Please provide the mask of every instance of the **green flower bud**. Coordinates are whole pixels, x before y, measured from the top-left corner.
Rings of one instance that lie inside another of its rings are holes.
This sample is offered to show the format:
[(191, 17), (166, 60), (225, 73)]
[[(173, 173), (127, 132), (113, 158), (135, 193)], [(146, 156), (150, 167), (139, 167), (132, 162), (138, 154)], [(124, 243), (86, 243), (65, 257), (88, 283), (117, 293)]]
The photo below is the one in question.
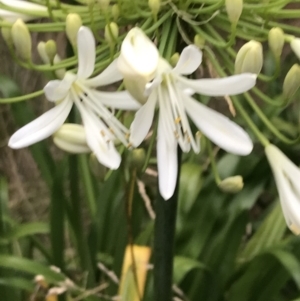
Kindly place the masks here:
[(194, 43), (199, 49), (203, 49), (205, 44), (205, 39), (200, 35), (198, 34), (194, 36)]
[(82, 25), (82, 22), (81, 18), (78, 14), (74, 13), (71, 13), (67, 15), (66, 22), (66, 33), (68, 38), (70, 42), (73, 47), (76, 47), (77, 41), (77, 34), (79, 29)]
[(38, 43), (37, 48), (39, 55), (43, 62), (43, 63), (48, 64), (50, 64), (50, 60), (46, 51), (46, 43), (42, 41)]
[(161, 1), (159, 0), (148, 0), (148, 4), (150, 9), (151, 9), (152, 14), (156, 16), (158, 13), (160, 9), (161, 5)]
[(279, 58), (281, 55), (284, 44), (284, 33), (282, 29), (278, 27), (273, 27), (269, 32), (268, 36), (268, 40), (269, 46), (272, 52), (276, 58)]
[(56, 54), (57, 54), (57, 46), (55, 41), (53, 40), (48, 40), (45, 44), (45, 50), (50, 61), (52, 63)]
[(227, 10), (228, 17), (231, 23), (236, 24), (238, 21), (241, 15), (243, 8), (243, 0), (225, 0), (226, 12)]
[(5, 27), (1, 27), (1, 33), (4, 40), (8, 47), (11, 48), (13, 45), (13, 40), (11, 30), (11, 28)]
[(292, 97), (297, 91), (300, 85), (300, 67), (298, 64), (294, 64), (288, 72), (284, 80), (283, 85), (283, 96), (288, 99)]
[(106, 41), (111, 45), (115, 45), (116, 41), (117, 38), (119, 34), (119, 30), (118, 26), (115, 22), (111, 22), (105, 26), (104, 36)]
[(242, 46), (237, 54), (235, 62), (235, 73), (238, 74), (248, 72), (252, 73), (259, 74), (262, 68), (263, 62), (263, 51), (261, 43), (253, 40), (252, 40)]
[(243, 180), (243, 178), (239, 175), (237, 176), (229, 177), (221, 181), (218, 185), (218, 186), (223, 192), (230, 193), (236, 193), (242, 190), (244, 185)]
[(180, 56), (178, 52), (177, 52), (175, 53), (174, 53), (170, 59), (170, 63), (174, 68), (178, 62)]
[(145, 150), (141, 148), (139, 148), (132, 150), (129, 154), (128, 159), (128, 163), (130, 168), (134, 169), (134, 168), (138, 170), (136, 171), (141, 171), (145, 162), (146, 156)]
[(53, 138), (54, 144), (61, 149), (67, 152), (75, 154), (82, 153), (87, 153), (91, 152), (91, 151), (87, 144), (86, 140), (86, 136), (84, 128), (82, 125), (74, 124), (63, 124), (60, 129), (56, 132), (54, 133)]
[(17, 53), (20, 58), (25, 61), (31, 61), (32, 42), (30, 33), (25, 23), (20, 19), (18, 19), (13, 25), (11, 31), (13, 43), (15, 47)]
[(118, 4), (114, 4), (112, 7), (112, 14), (114, 21), (117, 21), (120, 15), (120, 10)]

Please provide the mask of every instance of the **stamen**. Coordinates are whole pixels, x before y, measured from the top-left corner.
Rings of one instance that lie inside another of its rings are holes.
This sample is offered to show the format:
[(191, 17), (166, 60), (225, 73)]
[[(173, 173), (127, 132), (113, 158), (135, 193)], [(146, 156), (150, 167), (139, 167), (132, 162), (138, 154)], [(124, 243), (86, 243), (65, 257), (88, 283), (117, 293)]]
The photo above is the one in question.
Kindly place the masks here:
[(104, 138), (106, 134), (105, 134), (104, 130), (101, 130), (100, 133)]
[(178, 124), (181, 122), (181, 117), (177, 117), (175, 120), (175, 123)]

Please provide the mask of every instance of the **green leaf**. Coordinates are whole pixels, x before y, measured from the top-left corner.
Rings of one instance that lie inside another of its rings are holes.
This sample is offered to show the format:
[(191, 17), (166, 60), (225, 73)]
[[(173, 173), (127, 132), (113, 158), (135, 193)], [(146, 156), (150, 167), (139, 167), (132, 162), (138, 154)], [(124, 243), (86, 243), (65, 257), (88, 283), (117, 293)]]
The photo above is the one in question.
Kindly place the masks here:
[(200, 191), (202, 184), (202, 177), (201, 179), (202, 170), (201, 166), (198, 164), (186, 163), (181, 166), (180, 182), (179, 199), (179, 209), (178, 207), (179, 212), (186, 213), (190, 210), (196, 199)]
[(207, 272), (210, 272), (209, 268), (204, 264), (196, 260), (189, 258), (181, 256), (175, 256), (174, 259), (174, 267), (173, 265), (174, 272), (173, 279), (176, 284), (179, 284), (187, 274), (191, 271), (195, 269), (198, 269), (203, 270)]
[(300, 263), (298, 259), (291, 253), (287, 251), (278, 249), (277, 250), (273, 250), (268, 253), (272, 255), (281, 263), (281, 264), (287, 271), (290, 274), (298, 288), (299, 290), (300, 288)]
[(245, 248), (241, 253), (238, 260), (242, 262), (250, 260), (252, 258), (268, 248), (271, 247), (280, 242), (286, 230), (286, 225), (284, 217), (282, 213), (281, 206), (278, 200), (276, 204), (270, 213), (266, 217), (257, 231), (251, 238), (247, 244)]
[(34, 284), (32, 280), (27, 280), (23, 278), (13, 277), (9, 277), (7, 278), (0, 278), (0, 285), (11, 287), (28, 291), (28, 292), (32, 292), (34, 289)]
[(18, 239), (22, 237), (28, 236), (36, 234), (42, 234), (49, 233), (49, 226), (47, 223), (41, 222), (30, 222), (32, 223), (28, 223), (16, 226), (9, 232), (4, 236), (4, 238), (9, 240)]
[(0, 266), (8, 268), (19, 271), (26, 272), (30, 274), (37, 275), (43, 275), (48, 282), (56, 282), (63, 281), (65, 280), (65, 276), (63, 274), (55, 272), (48, 267), (40, 263), (36, 262), (32, 260), (6, 255), (0, 255)]

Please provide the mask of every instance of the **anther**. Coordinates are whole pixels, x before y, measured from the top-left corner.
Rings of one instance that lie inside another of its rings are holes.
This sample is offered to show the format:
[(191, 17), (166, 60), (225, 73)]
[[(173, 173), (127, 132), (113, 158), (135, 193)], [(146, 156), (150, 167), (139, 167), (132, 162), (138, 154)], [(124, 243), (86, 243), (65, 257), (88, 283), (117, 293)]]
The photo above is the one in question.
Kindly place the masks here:
[(181, 117), (177, 117), (175, 120), (175, 123), (178, 124), (181, 122)]

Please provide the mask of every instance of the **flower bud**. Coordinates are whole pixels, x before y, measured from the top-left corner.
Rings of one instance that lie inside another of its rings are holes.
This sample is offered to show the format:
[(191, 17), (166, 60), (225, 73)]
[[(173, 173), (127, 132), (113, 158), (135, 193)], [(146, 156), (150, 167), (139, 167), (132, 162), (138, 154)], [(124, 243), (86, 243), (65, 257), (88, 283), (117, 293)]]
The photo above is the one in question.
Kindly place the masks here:
[(146, 102), (146, 97), (144, 96), (145, 84), (153, 79), (158, 66), (159, 58), (159, 54), (155, 45), (144, 33), (140, 28), (133, 28), (128, 33), (121, 46), (121, 51), (118, 60), (118, 68), (124, 78), (124, 83), (126, 88), (136, 99), (142, 103)]
[(128, 159), (128, 163), (131, 169), (136, 169), (137, 171), (141, 171), (145, 163), (146, 155), (145, 150), (142, 148), (136, 148), (138, 149), (133, 149), (129, 154)]
[(82, 21), (80, 16), (78, 14), (74, 13), (71, 13), (67, 15), (66, 22), (66, 33), (68, 38), (70, 42), (73, 47), (76, 47), (77, 43), (77, 34), (79, 29), (82, 25)]
[(115, 22), (119, 17), (120, 15), (120, 10), (118, 4), (114, 4), (112, 7), (112, 15)]
[(87, 144), (86, 140), (86, 136), (84, 128), (82, 125), (74, 124), (63, 124), (60, 129), (56, 132), (54, 133), (53, 138), (54, 144), (61, 149), (67, 152), (75, 154), (82, 153), (87, 153), (91, 152), (91, 151)]
[(279, 58), (281, 55), (284, 44), (284, 33), (282, 29), (278, 27), (273, 27), (269, 32), (268, 36), (268, 40), (269, 46), (272, 52), (276, 58)]
[(227, 10), (228, 17), (231, 23), (236, 24), (238, 21), (241, 15), (243, 8), (243, 0), (225, 0), (226, 12)]
[(148, 0), (148, 4), (150, 9), (151, 9), (152, 14), (156, 16), (158, 13), (160, 9), (161, 5), (161, 1), (159, 0)]
[(174, 53), (170, 59), (170, 62), (171, 66), (175, 67), (179, 60), (180, 55), (179, 54), (177, 51), (176, 53)]
[(262, 68), (263, 62), (263, 51), (261, 43), (253, 40), (252, 40), (242, 46), (237, 54), (235, 62), (235, 73), (238, 74), (247, 72), (257, 74), (259, 74)]
[(283, 85), (283, 96), (288, 99), (292, 97), (297, 91), (300, 85), (300, 67), (298, 64), (294, 64), (288, 72), (284, 80)]
[(218, 186), (223, 192), (230, 193), (237, 193), (242, 190), (244, 185), (243, 180), (243, 178), (239, 175), (237, 176), (229, 177), (221, 181), (218, 185)]
[(194, 43), (199, 49), (203, 49), (205, 44), (205, 39), (200, 35), (198, 34), (194, 36)]
[(46, 43), (42, 41), (40, 42), (39, 43), (37, 47), (38, 52), (42, 60), (45, 64), (48, 64), (53, 63), (55, 55), (56, 55), (57, 48), (56, 47), (56, 42), (53, 40), (48, 40)]
[(45, 47), (46, 43), (42, 41), (40, 42), (39, 42), (37, 46), (37, 50), (41, 59), (42, 59), (43, 63), (48, 64), (50, 64), (50, 60), (46, 51)]
[(300, 38), (294, 38), (290, 43), (290, 45), (293, 51), (296, 55), (298, 58), (299, 60), (300, 58)]
[(57, 46), (55, 41), (50, 39), (51, 40), (48, 40), (45, 44), (45, 50), (47, 54), (47, 56), (48, 56), (51, 63), (54, 61), (54, 57), (56, 56), (57, 52)]
[(13, 25), (11, 31), (13, 42), (14, 45), (17, 53), (22, 60), (27, 61), (31, 61), (31, 54), (32, 42), (30, 33), (25, 23), (20, 19), (18, 19)]
[(1, 27), (1, 33), (4, 40), (8, 47), (11, 48), (13, 45), (13, 40), (11, 30), (11, 28), (7, 27)]
[(118, 26), (115, 22), (111, 22), (105, 26), (104, 36), (106, 41), (111, 45), (115, 45), (116, 41), (117, 38), (119, 34), (119, 30)]

